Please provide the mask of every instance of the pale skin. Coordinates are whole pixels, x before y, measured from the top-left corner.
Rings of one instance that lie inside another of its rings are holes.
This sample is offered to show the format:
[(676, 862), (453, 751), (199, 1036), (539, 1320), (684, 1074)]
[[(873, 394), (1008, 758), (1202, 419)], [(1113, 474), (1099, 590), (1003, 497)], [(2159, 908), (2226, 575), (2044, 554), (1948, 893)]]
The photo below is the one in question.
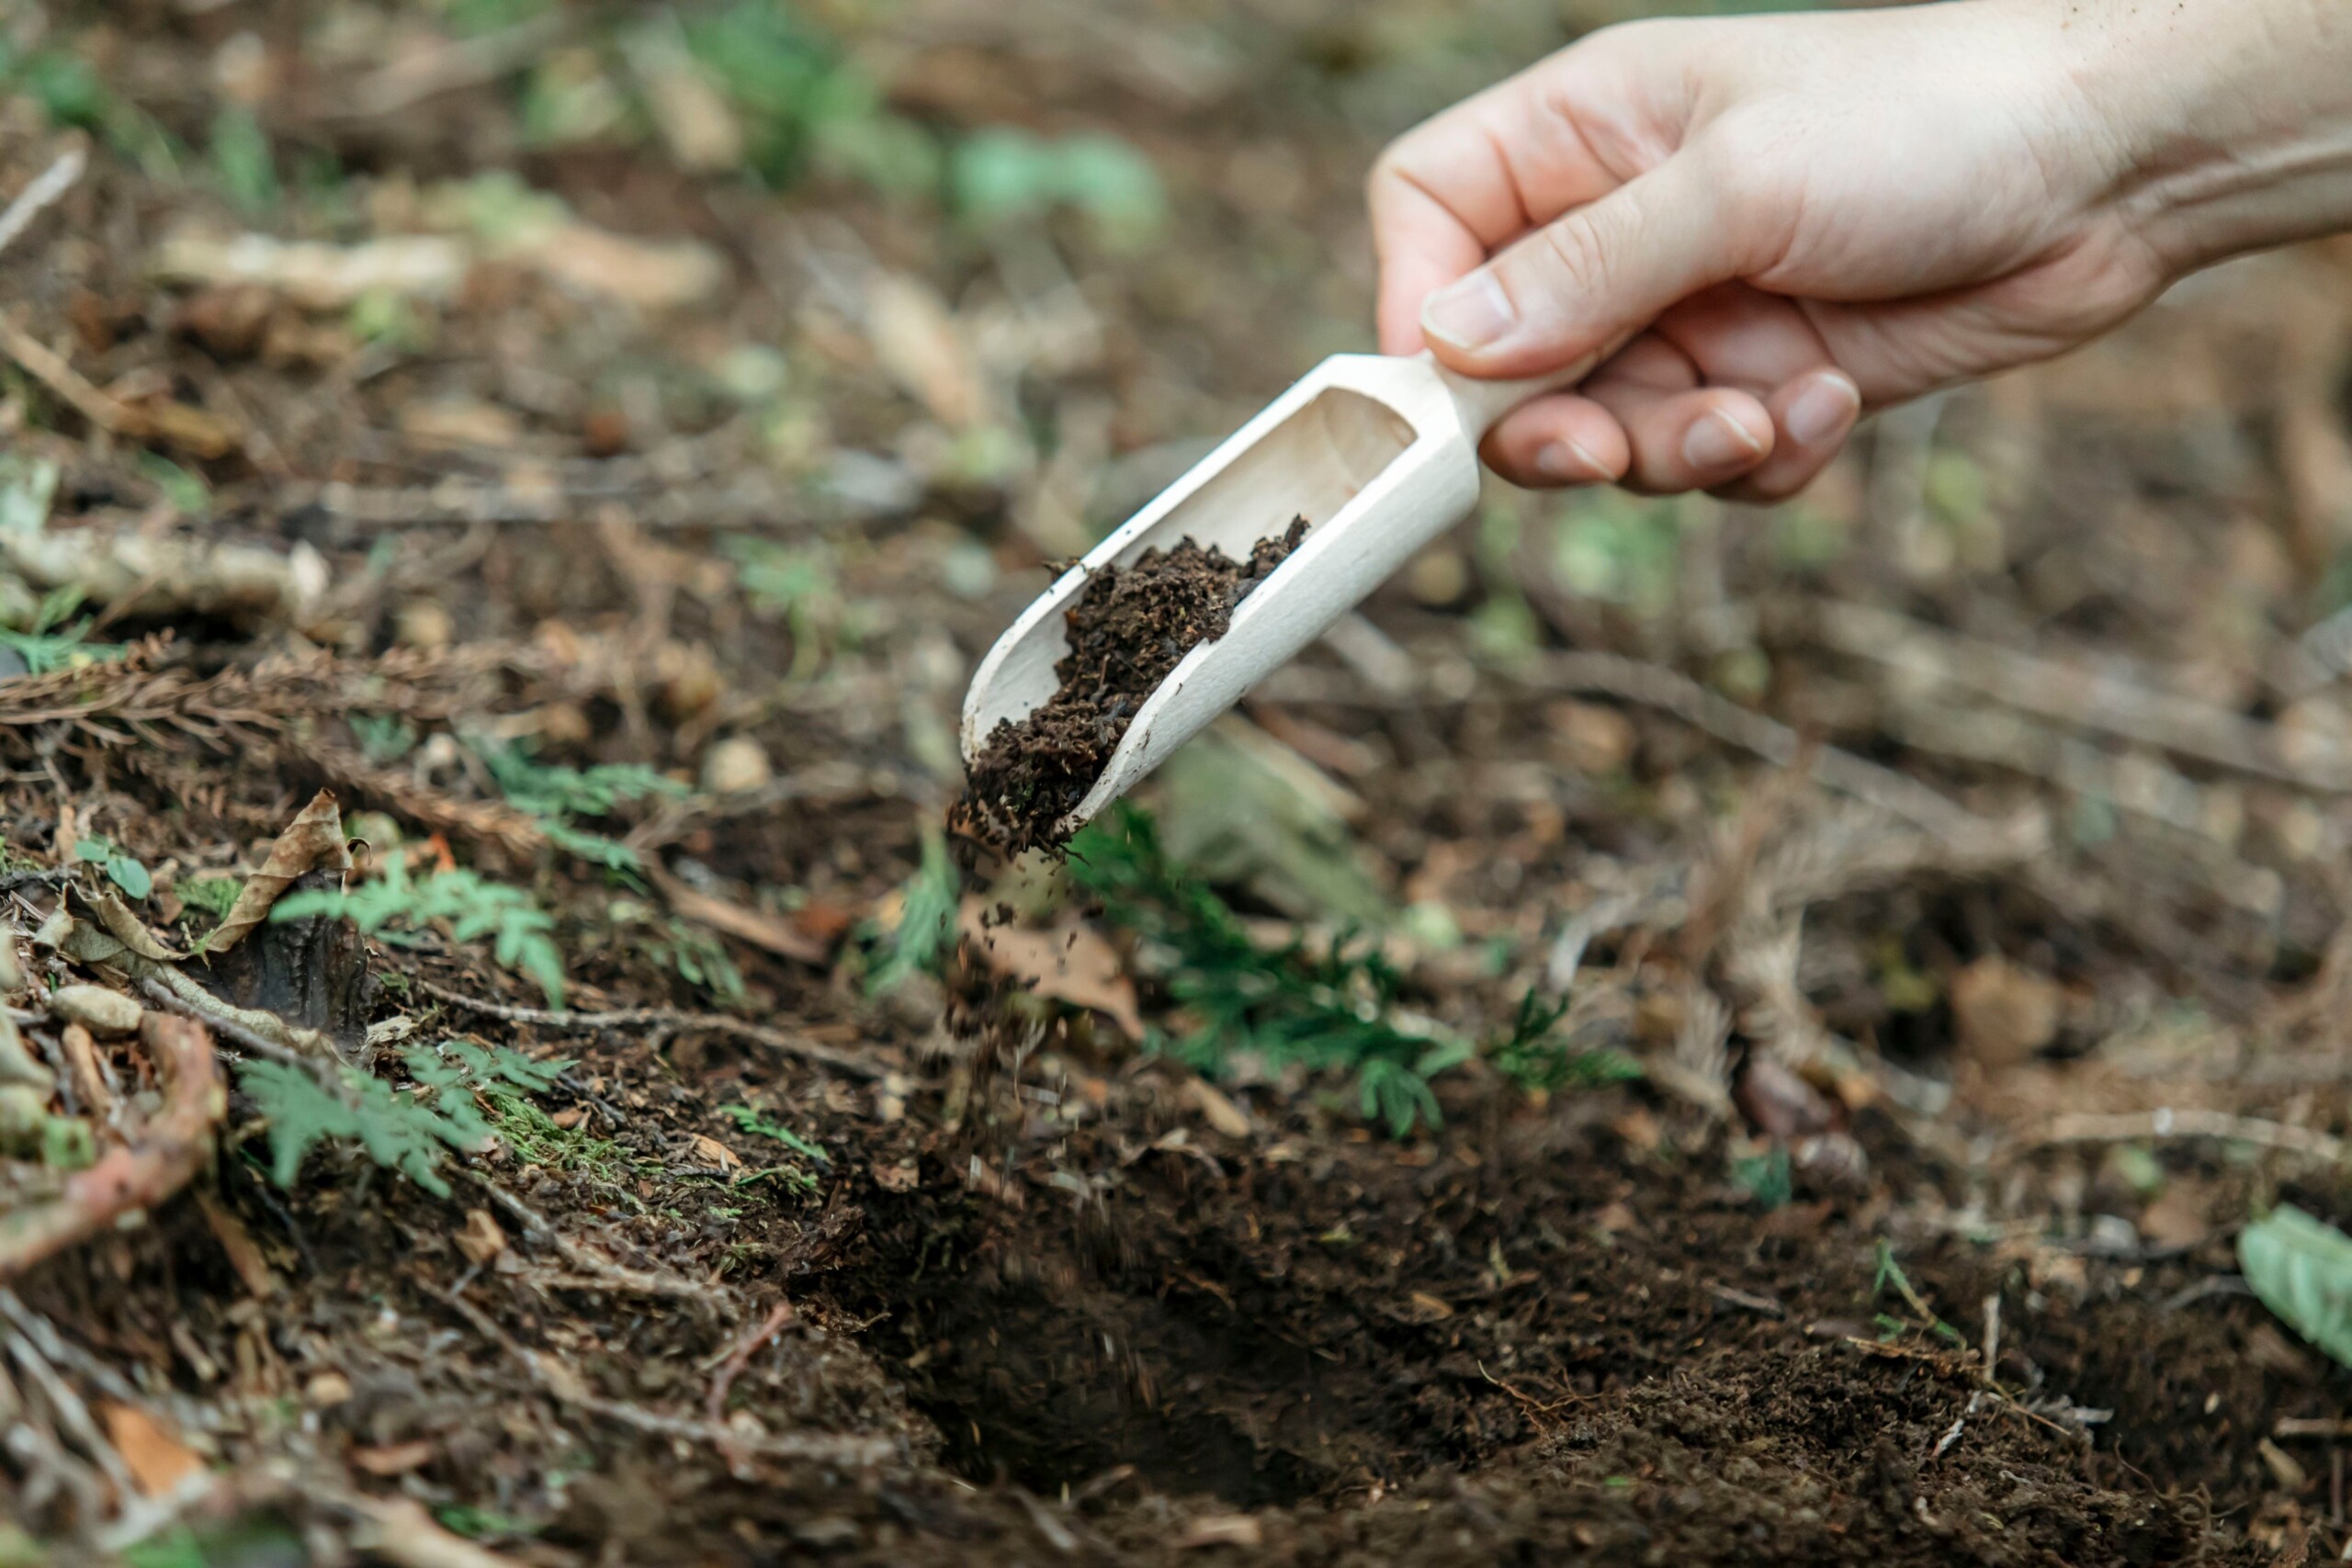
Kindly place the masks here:
[(1793, 495), (1828, 463), (1866, 412), (2065, 351), (2120, 324), (2183, 275), (2245, 252), (2352, 229), (2352, 5), (2344, 0), (1953, 0), (1917, 8), (1633, 23), (1602, 30), (1417, 128), (1385, 152), (1369, 181), (1384, 352), (1430, 350), (1455, 370), (1482, 377), (1533, 377), (1614, 342), (1625, 345), (1574, 393), (1542, 397), (1498, 423), (1482, 450), (1497, 472), (1530, 488), (1614, 482), (1654, 494), (1702, 490), (1756, 502)]

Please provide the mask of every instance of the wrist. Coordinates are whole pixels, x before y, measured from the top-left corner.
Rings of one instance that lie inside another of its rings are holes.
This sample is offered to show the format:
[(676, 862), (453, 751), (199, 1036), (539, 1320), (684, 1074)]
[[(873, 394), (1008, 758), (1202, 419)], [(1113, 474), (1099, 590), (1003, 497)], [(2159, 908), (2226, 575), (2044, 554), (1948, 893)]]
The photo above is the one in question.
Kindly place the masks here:
[(2055, 31), (2054, 56), (2073, 83), (2083, 118), (2074, 134), (2099, 147), (2107, 173), (2103, 203), (2156, 254), (2168, 275), (2177, 276), (2239, 254), (2352, 228), (2352, 8), (2336, 0), (2182, 0), (2175, 6), (2107, 0), (2061, 6), (2049, 0), (2028, 0)]

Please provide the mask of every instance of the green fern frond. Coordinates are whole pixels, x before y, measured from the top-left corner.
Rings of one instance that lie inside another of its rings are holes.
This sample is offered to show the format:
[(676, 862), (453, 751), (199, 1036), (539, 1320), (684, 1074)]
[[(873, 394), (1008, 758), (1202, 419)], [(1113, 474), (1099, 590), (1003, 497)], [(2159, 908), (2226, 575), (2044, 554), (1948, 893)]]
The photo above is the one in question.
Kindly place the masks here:
[(394, 850), (385, 858), (382, 874), (348, 890), (319, 889), (296, 892), (282, 897), (270, 912), (274, 921), (320, 915), (347, 918), (364, 932), (398, 942), (401, 933), (443, 924), (458, 942), (492, 937), (496, 962), (539, 983), (550, 1007), (560, 1008), (566, 985), (561, 956), (552, 939), (554, 920), (524, 889), (485, 878), (465, 868), (411, 875), (405, 852)]
[(1363, 1112), (1401, 1136), (1440, 1117), (1429, 1080), (1473, 1055), (1467, 1041), (1410, 1025), (1395, 1013), (1402, 978), (1377, 950), (1344, 932), (1318, 952), (1299, 941), (1273, 953), (1259, 948), (1224, 901), (1166, 854), (1148, 814), (1126, 804), (1071, 840), (1069, 864), (1073, 881), (1101, 902), (1107, 919), (1143, 937), (1143, 952), (1157, 955), (1161, 983), (1191, 1024), (1179, 1037), (1154, 1034), (1156, 1044), (1204, 1072), (1220, 1073), (1236, 1054), (1252, 1051), (1275, 1066), (1292, 1064), (1350, 1074), (1355, 1078)]
[(273, 1179), (280, 1187), (291, 1187), (308, 1156), (322, 1143), (355, 1143), (376, 1164), (397, 1171), (437, 1197), (449, 1195), (440, 1167), (446, 1152), (480, 1153), (500, 1134), (476, 1104), (477, 1093), (505, 1111), (521, 1093), (544, 1093), (572, 1066), (569, 1058), (537, 1062), (511, 1049), (450, 1040), (439, 1047), (411, 1045), (399, 1054), (417, 1089), (405, 1093), (375, 1075), (345, 1066), (332, 1070), (333, 1088), (315, 1072), (295, 1065), (256, 1059), (238, 1066), (239, 1084), (267, 1119)]

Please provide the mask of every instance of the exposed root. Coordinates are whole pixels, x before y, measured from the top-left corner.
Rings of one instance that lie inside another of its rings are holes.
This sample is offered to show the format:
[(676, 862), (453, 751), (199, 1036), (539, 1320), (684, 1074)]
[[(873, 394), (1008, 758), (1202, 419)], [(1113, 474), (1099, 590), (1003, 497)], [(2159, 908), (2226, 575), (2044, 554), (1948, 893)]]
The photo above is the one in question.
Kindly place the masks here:
[(668, 1416), (593, 1393), (568, 1365), (520, 1344), (489, 1315), (460, 1294), (453, 1293), (446, 1301), (483, 1337), (500, 1345), (521, 1364), (536, 1384), (564, 1406), (626, 1426), (650, 1436), (707, 1445), (723, 1451), (738, 1451), (758, 1457), (869, 1469), (896, 1458), (900, 1445), (887, 1438), (826, 1434), (755, 1434), (708, 1422)]
[(189, 1020), (151, 1012), (141, 1024), (140, 1038), (168, 1085), (166, 1100), (136, 1143), (107, 1151), (93, 1167), (67, 1177), (57, 1198), (0, 1215), (0, 1280), (17, 1277), (40, 1262), (109, 1228), (126, 1213), (160, 1205), (189, 1181), (209, 1154), (211, 1130), (225, 1112), (226, 1103), (209, 1031)]

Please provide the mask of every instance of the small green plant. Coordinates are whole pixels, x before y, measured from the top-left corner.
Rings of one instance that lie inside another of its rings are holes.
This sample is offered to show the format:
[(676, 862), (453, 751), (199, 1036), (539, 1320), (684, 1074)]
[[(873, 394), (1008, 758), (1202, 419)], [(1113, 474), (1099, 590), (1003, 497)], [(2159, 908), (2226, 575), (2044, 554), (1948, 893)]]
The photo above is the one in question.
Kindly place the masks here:
[(900, 916), (895, 927), (879, 939), (877, 959), (868, 974), (866, 987), (869, 995), (887, 992), (917, 973), (938, 973), (952, 948), (956, 917), (961, 896), (961, 878), (949, 855), (944, 835), (936, 827), (925, 827), (920, 868), (902, 888)]
[(1174, 863), (1161, 848), (1153, 821), (1139, 808), (1124, 805), (1108, 821), (1091, 826), (1070, 842), (1069, 867), (1074, 881), (1101, 902), (1108, 919), (1144, 937), (1147, 952), (1159, 954), (1163, 984), (1190, 1022), (1179, 1037), (1154, 1036), (1154, 1043), (1205, 1072), (1219, 1072), (1237, 1053), (1253, 1052), (1276, 1067), (1292, 1063), (1353, 1075), (1364, 1116), (1383, 1121), (1397, 1137), (1440, 1117), (1429, 1079), (1474, 1055), (1469, 1042), (1405, 1024), (1394, 1015), (1402, 976), (1373, 947), (1358, 948), (1344, 935), (1317, 951), (1298, 941), (1274, 953), (1259, 949), (1221, 898)]
[[(831, 1161), (824, 1148), (749, 1104), (735, 1104), (722, 1109), (742, 1133), (773, 1140), (802, 1158), (820, 1167), (831, 1167)], [(793, 1163), (775, 1168), (773, 1172), (805, 1191), (815, 1191), (819, 1185), (816, 1176), (804, 1166)]]
[(553, 919), (524, 889), (491, 880), (465, 868), (411, 875), (405, 851), (394, 850), (384, 858), (382, 874), (349, 890), (319, 889), (296, 892), (280, 898), (270, 913), (274, 921), (320, 915), (350, 919), (363, 931), (399, 945), (405, 934), (445, 923), (456, 942), (493, 938), (495, 961), (538, 982), (550, 1007), (561, 1007), (564, 991), (563, 960), (552, 939)]
[(201, 476), (154, 452), (143, 451), (136, 457), (136, 468), (178, 512), (192, 518), (204, 518), (212, 511), (212, 491)]
[(1735, 1156), (1728, 1166), (1731, 1183), (1769, 1213), (1785, 1207), (1793, 1198), (1792, 1161), (1785, 1146), (1776, 1145), (1762, 1152)]
[(1877, 1266), (1872, 1287), (1873, 1299), (1891, 1288), (1923, 1322), (1908, 1321), (1884, 1313), (1877, 1315), (1883, 1337), (1898, 1337), (1902, 1333), (1925, 1327), (1955, 1346), (1965, 1347), (1965, 1337), (1929, 1307), (1894, 1258), (1891, 1243), (1883, 1237), (1877, 1244)]
[(14, 652), (30, 675), (47, 674), (54, 671), (108, 661), (120, 657), (124, 650), (119, 645), (90, 643), (90, 621), (86, 619), (69, 628), (62, 625), (82, 604), (82, 590), (70, 586), (51, 592), (40, 601), (28, 628), (20, 632), (0, 626), (0, 649)]
[(221, 107), (211, 125), (210, 155), (214, 177), (224, 196), (238, 211), (249, 217), (264, 216), (277, 206), (280, 191), (270, 140), (251, 109), (232, 104)]
[(1640, 1065), (1620, 1050), (1579, 1048), (1572, 1038), (1562, 1038), (1555, 1031), (1567, 1011), (1566, 1002), (1549, 1002), (1532, 986), (1523, 995), (1510, 1028), (1485, 1052), (1490, 1064), (1526, 1092), (1555, 1093), (1572, 1088), (1595, 1088), (1638, 1079), (1644, 1076)]
[(2291, 1205), (2281, 1205), (2240, 1232), (2237, 1249), (2244, 1278), (2261, 1303), (2301, 1336), (2341, 1363), (2352, 1366), (2352, 1237)]
[(468, 742), (509, 803), (537, 818), (549, 841), (567, 852), (613, 870), (632, 873), (642, 869), (637, 852), (616, 840), (578, 826), (576, 819), (606, 818), (624, 803), (650, 798), (679, 798), (689, 793), (686, 786), (640, 763), (600, 764), (582, 769), (538, 761), (526, 747), (476, 735)]
[(1112, 243), (1134, 244), (1150, 237), (1165, 220), (1168, 198), (1153, 164), (1131, 143), (1114, 136), (1091, 132), (1051, 141), (1017, 129), (999, 127), (978, 131), (956, 145), (950, 163), (952, 195), (959, 217), (977, 229), (1035, 221), (1059, 209), (1081, 212)]
[(742, 975), (723, 942), (709, 931), (631, 898), (616, 898), (607, 906), (606, 918), (616, 933), (626, 932), (625, 944), (673, 970), (690, 985), (702, 988), (727, 1010), (740, 1011), (750, 1007), (750, 993)]
[(81, 836), (76, 841), (74, 854), (77, 862), (96, 865), (130, 897), (144, 899), (153, 892), (153, 875), (143, 863), (121, 850), (107, 838), (95, 834)]
[(414, 726), (402, 716), (389, 714), (354, 713), (348, 718), (349, 725), (365, 755), (372, 761), (381, 764), (399, 761), (414, 749), (420, 739)]
[(848, 60), (835, 40), (807, 25), (786, 0), (734, 0), (685, 17), (684, 46), (731, 102), (747, 133), (749, 164), (772, 186), (787, 186), (812, 169), (854, 178), (887, 195), (922, 197), (937, 191), (941, 162), (938, 141), (921, 125), (888, 111), (876, 84)]
[(190, 919), (208, 917), (207, 924), (216, 925), (224, 919), (233, 905), (243, 884), (234, 876), (208, 875), (191, 877), (176, 886), (175, 889)]
[(752, 536), (733, 536), (721, 541), (722, 552), (737, 563), (737, 580), (756, 611), (783, 618), (793, 639), (793, 656), (787, 677), (797, 682), (812, 675), (843, 632), (843, 605), (832, 557), (821, 548), (797, 548)]
[(450, 1193), (440, 1167), (447, 1151), (480, 1152), (503, 1129), (483, 1115), (475, 1097), (488, 1100), (503, 1122), (522, 1095), (548, 1091), (570, 1066), (569, 1060), (534, 1061), (510, 1049), (450, 1041), (438, 1047), (411, 1044), (399, 1055), (417, 1088), (405, 1092), (373, 1074), (340, 1065), (332, 1070), (333, 1087), (309, 1067), (258, 1059), (239, 1065), (239, 1083), (267, 1119), (273, 1180), (290, 1188), (309, 1153), (324, 1142), (355, 1142), (376, 1164), (397, 1171), (438, 1197)]

